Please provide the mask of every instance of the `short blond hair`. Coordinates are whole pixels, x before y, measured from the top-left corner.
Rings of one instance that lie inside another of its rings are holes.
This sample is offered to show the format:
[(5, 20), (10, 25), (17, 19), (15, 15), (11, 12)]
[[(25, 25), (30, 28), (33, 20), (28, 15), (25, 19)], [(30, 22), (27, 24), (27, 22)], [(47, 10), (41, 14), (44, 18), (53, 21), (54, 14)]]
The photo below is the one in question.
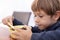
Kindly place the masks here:
[(40, 11), (41, 9), (45, 11), (48, 15), (54, 15), (56, 11), (60, 11), (60, 0), (34, 0), (32, 4), (31, 8), (33, 12), (36, 11)]

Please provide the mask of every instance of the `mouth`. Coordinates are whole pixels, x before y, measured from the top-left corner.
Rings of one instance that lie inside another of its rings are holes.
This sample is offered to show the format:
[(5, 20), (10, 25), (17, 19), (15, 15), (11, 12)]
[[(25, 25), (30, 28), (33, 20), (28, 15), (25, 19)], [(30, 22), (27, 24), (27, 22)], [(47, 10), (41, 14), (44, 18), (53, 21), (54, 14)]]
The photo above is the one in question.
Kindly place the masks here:
[(36, 23), (37, 26), (42, 25), (40, 23)]
[(37, 27), (43, 26), (40, 24), (36, 24)]

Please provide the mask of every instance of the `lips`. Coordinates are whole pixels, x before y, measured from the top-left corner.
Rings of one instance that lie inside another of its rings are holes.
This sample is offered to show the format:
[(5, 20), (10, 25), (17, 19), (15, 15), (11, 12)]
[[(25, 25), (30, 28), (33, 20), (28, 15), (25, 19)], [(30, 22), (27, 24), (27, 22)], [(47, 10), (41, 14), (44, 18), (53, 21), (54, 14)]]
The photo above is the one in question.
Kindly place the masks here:
[(36, 24), (37, 26), (41, 26), (41, 24), (37, 23)]

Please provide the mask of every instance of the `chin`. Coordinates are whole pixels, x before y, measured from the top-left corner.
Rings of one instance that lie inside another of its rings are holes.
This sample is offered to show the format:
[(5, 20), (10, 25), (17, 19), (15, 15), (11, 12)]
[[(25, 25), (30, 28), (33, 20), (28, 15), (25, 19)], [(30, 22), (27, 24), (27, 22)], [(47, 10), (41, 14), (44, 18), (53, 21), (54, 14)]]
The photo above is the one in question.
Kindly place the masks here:
[(41, 30), (44, 30), (46, 28), (43, 26), (39, 26), (37, 27)]

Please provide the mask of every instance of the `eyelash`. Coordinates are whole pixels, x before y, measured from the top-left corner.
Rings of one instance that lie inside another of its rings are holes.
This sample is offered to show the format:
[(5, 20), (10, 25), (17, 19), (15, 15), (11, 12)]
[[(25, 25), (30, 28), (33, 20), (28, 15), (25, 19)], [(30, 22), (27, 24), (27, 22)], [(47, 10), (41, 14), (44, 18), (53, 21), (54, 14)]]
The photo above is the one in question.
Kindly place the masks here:
[[(36, 15), (33, 17), (38, 17)], [(44, 16), (39, 16), (41, 18)]]
[(41, 18), (44, 16), (39, 16)]

